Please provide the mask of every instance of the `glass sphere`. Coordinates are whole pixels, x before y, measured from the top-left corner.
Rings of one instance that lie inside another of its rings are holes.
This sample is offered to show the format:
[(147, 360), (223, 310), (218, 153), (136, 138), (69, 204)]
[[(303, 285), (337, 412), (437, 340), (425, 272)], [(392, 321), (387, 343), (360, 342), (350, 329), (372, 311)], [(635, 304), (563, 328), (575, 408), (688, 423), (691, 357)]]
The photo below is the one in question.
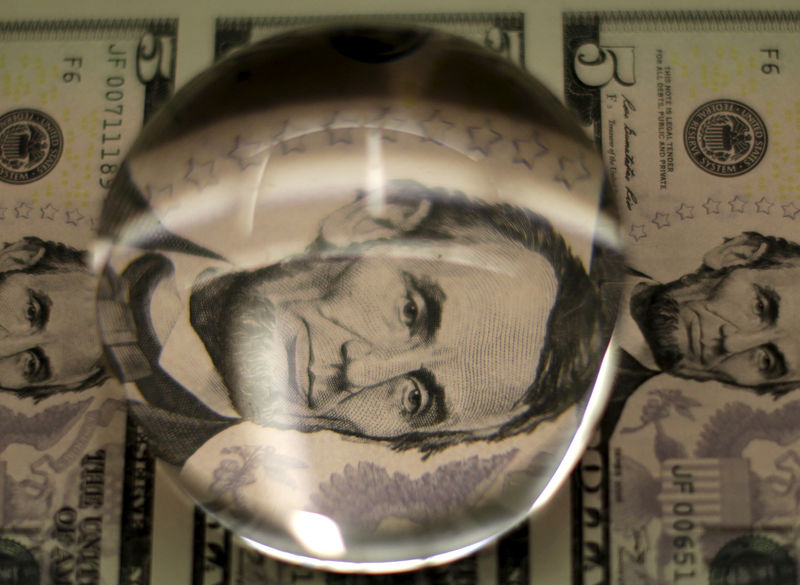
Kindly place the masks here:
[(174, 466), (181, 485), (207, 511), (258, 548), (283, 559), (332, 570), (395, 571), (451, 560), (475, 550), (536, 511), (565, 479), (586, 444), (608, 393), (605, 355), (617, 305), (602, 286), (619, 278), (620, 259), (601, 157), (569, 114), (543, 87), (518, 67), (463, 39), (428, 29), (373, 26), (312, 28), (272, 38), (235, 53), (187, 84), (146, 126), (127, 157), (104, 206), (98, 245), (105, 267), (97, 308), (106, 355), (128, 392), (131, 409), (159, 456)]

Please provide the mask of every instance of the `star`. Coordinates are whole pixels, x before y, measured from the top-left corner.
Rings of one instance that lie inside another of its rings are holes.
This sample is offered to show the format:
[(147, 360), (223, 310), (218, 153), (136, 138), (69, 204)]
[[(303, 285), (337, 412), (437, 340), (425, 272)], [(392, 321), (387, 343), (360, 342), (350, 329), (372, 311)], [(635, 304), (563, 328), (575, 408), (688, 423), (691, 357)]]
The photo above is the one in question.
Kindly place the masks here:
[(657, 212), (655, 216), (652, 218), (651, 222), (655, 224), (659, 229), (670, 226), (669, 218), (669, 214), (661, 212)]
[(589, 178), (590, 174), (584, 165), (581, 156), (577, 159), (573, 159), (566, 157), (559, 157), (558, 162), (560, 171), (552, 178), (557, 182), (563, 182), (567, 189), (571, 190), (572, 186), (577, 182)]
[(793, 200), (788, 204), (781, 206), (783, 210), (783, 217), (789, 218), (793, 220), (796, 219), (797, 214), (800, 213), (800, 207), (799, 209)]
[(487, 118), (485, 126), (473, 126), (467, 128), (467, 132), (470, 138), (469, 150), (475, 150), (487, 157), (491, 146), (502, 139), (502, 135), (491, 128), (490, 122)]
[(280, 143), (283, 155), (287, 155), (293, 152), (305, 152), (306, 148), (302, 140), (307, 130), (292, 128), (289, 120), (284, 122), (282, 130), (272, 138), (276, 141)]
[(747, 202), (745, 199), (741, 198), (741, 195), (737, 195), (727, 203), (731, 206), (731, 211), (737, 213), (744, 213), (744, 207)]
[(396, 143), (398, 140), (399, 131), (395, 130), (381, 129), (381, 136), (383, 140), (390, 142)]
[(763, 197), (755, 204), (757, 209), (757, 213), (763, 213), (769, 215), (772, 207), (775, 204), (769, 200), (765, 196), (761, 196)]
[(59, 209), (55, 207), (50, 203), (48, 202), (46, 206), (40, 209), (41, 213), (41, 218), (43, 219), (54, 220), (55, 216)]
[(694, 206), (689, 206), (682, 202), (680, 206), (675, 212), (680, 216), (681, 220), (694, 219)]
[[(339, 127), (353, 128), (361, 126), (362, 115), (360, 111), (354, 110), (342, 110), (335, 112), (330, 121), (326, 126), (341, 128)], [(388, 110), (385, 107), (382, 111)]]
[(66, 219), (66, 223), (78, 226), (79, 222), (85, 218), (80, 212), (80, 211), (74, 208), (70, 208), (65, 213)]
[(381, 128), (386, 125), (387, 117), (392, 108), (388, 107), (381, 107), (378, 113), (372, 117), (366, 116), (367, 119), (364, 125), (370, 128)]
[(638, 242), (641, 239), (647, 237), (645, 230), (645, 226), (642, 224), (631, 225), (631, 228), (628, 235)]
[(399, 137), (399, 131), (404, 131), (407, 120), (407, 115), (396, 113), (394, 108), (383, 107), (377, 115), (369, 119), (365, 122), (364, 126), (368, 128), (376, 128), (381, 130), (382, 139), (391, 142), (397, 142)]
[(201, 191), (211, 185), (218, 183), (217, 179), (214, 175), (214, 159), (203, 163), (196, 162), (194, 158), (189, 158), (189, 170), (183, 180), (192, 183)]
[(515, 151), (513, 162), (523, 164), (532, 170), (535, 159), (546, 154), (549, 149), (541, 143), (538, 133), (533, 133), (530, 138), (524, 139), (517, 138), (512, 140)]
[(26, 202), (19, 202), (15, 208), (15, 214), (16, 218), (29, 219), (29, 216), (33, 208)]
[(329, 145), (334, 145), (338, 143), (347, 144), (353, 144), (352, 128), (336, 128), (326, 127), (324, 131), (328, 134), (329, 140)]
[(161, 207), (167, 204), (173, 204), (173, 184), (168, 184), (162, 187), (155, 187), (149, 184), (145, 187), (145, 199), (154, 207)]
[(455, 124), (442, 118), (439, 110), (435, 110), (430, 118), (419, 123), (424, 135), (423, 140), (443, 143), (444, 134)]
[(245, 170), (249, 166), (261, 166), (268, 157), (270, 150), (270, 144), (263, 142), (246, 142), (241, 136), (237, 136), (235, 140), (235, 144), (233, 148), (227, 156), (237, 162), (241, 170)]
[[(364, 114), (361, 110), (353, 109), (347, 110), (340, 110), (334, 113), (330, 122), (326, 125), (338, 128), (358, 128), (364, 125), (360, 122), (364, 119)], [(381, 111), (384, 111), (388, 108), (382, 108)]]
[(325, 130), (329, 137), (329, 144), (334, 145), (338, 143), (349, 144), (353, 144), (352, 129), (362, 126), (358, 115), (351, 112), (336, 112), (330, 122), (325, 125)]
[(365, 124), (366, 127), (397, 130), (402, 130), (407, 122), (408, 116), (395, 112), (395, 108), (387, 107), (383, 107), (375, 117), (368, 120)]
[(715, 214), (719, 214), (719, 210), (720, 202), (710, 197), (709, 197), (703, 205), (702, 205), (706, 210), (707, 215)]
[(306, 148), (303, 142), (303, 136), (299, 136), (281, 142), (281, 149), (284, 156), (293, 152), (298, 152), (300, 153), (305, 152)]

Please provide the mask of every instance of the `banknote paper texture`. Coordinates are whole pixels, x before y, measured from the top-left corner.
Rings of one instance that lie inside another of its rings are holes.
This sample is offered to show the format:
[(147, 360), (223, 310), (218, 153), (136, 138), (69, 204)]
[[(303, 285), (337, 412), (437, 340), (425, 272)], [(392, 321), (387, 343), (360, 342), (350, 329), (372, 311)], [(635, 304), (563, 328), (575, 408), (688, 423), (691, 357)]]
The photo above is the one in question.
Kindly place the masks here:
[(800, 281), (795, 267), (800, 239), (800, 104), (798, 100), (800, 17), (797, 13), (652, 13), (566, 14), (563, 18), (566, 98), (600, 144), (620, 206), (622, 234), (628, 246), (629, 281), (609, 284), (623, 299), (619, 326), (620, 366), (614, 396), (594, 442), (574, 477), (574, 582), (627, 584), (797, 583), (800, 486), (797, 374), (800, 330), (793, 322)]
[(3, 231), (0, 342), (0, 416), (4, 420), (0, 453), (0, 582), (34, 584), (146, 583), (149, 570), (152, 463), (134, 425), (127, 428), (123, 389), (105, 373), (97, 345), (93, 298), (97, 278), (88, 272), (84, 255), (94, 235), (102, 201), (125, 152), (147, 117), (172, 91), (176, 21), (120, 20), (116, 21), (41, 21), (0, 23), (0, 225)]

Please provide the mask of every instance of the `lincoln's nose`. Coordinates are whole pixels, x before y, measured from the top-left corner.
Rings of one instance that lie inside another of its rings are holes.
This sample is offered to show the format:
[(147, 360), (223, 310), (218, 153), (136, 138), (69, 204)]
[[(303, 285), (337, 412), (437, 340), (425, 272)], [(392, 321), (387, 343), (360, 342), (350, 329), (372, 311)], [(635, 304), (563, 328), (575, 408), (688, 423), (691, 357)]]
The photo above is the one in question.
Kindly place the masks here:
[(374, 347), (364, 341), (350, 341), (343, 345), (344, 369), (349, 385), (356, 388), (362, 388), (375, 385), (412, 372), (422, 367), (420, 356), (413, 352), (391, 351)]
[(701, 340), (705, 349), (704, 353), (711, 359), (724, 357), (729, 354), (734, 352), (730, 346), (732, 339), (740, 335), (740, 329), (726, 317), (704, 305), (701, 309), (697, 310), (697, 314), (700, 318), (699, 324), (701, 328)]
[(371, 347), (367, 342), (360, 340), (351, 340), (346, 342), (342, 346), (341, 351), (344, 365), (346, 366), (351, 362), (362, 359), (370, 354)]
[(765, 330), (751, 332), (745, 331), (731, 327), (725, 327), (722, 343), (724, 353), (729, 354), (735, 354), (744, 352), (764, 345), (771, 342), (770, 332)]

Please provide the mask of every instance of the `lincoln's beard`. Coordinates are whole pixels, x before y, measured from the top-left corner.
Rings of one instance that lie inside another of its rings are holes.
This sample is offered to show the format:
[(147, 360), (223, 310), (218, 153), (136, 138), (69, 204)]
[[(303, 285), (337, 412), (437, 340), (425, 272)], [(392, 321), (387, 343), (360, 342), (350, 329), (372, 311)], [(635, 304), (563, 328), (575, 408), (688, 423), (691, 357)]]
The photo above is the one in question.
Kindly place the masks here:
[(287, 420), (302, 406), (289, 389), (288, 374), (292, 365), (288, 363), (287, 351), (280, 338), (279, 326), (276, 322), (276, 305), (263, 291), (266, 283), (286, 276), (286, 272), (278, 265), (253, 273), (244, 272), (219, 276), (195, 287), (190, 300), (191, 322), (204, 344), (218, 372), (229, 391), (232, 402), (243, 418), (272, 426), (295, 426)]
[(314, 420), (306, 397), (298, 389), (295, 377), (295, 349), (293, 345), (299, 321), (281, 308), (286, 299), (295, 300), (299, 295), (316, 293), (317, 285), (330, 277), (326, 271), (338, 262), (306, 258), (279, 265), (275, 265), (251, 272), (241, 272), (214, 277), (196, 285), (190, 298), (190, 319), (228, 390), (234, 405), (243, 418), (270, 426), (310, 431), (328, 427)]
[(236, 408), (244, 418), (257, 421), (274, 419), (274, 411), (278, 403), (273, 395), (275, 362), (281, 358), (275, 354), (275, 308), (268, 298), (255, 298), (247, 292), (247, 274), (233, 274), (215, 278), (195, 288), (191, 296), (190, 307), (191, 322), (204, 344), (217, 370), (230, 392), (230, 396)]
[(675, 287), (674, 283), (665, 285), (654, 285), (642, 286), (640, 290), (636, 290), (631, 298), (630, 306), (631, 314), (639, 327), (648, 345), (659, 368), (665, 371), (671, 371), (680, 363), (683, 357), (676, 340), (676, 335), (679, 325), (679, 303), (669, 294)]

